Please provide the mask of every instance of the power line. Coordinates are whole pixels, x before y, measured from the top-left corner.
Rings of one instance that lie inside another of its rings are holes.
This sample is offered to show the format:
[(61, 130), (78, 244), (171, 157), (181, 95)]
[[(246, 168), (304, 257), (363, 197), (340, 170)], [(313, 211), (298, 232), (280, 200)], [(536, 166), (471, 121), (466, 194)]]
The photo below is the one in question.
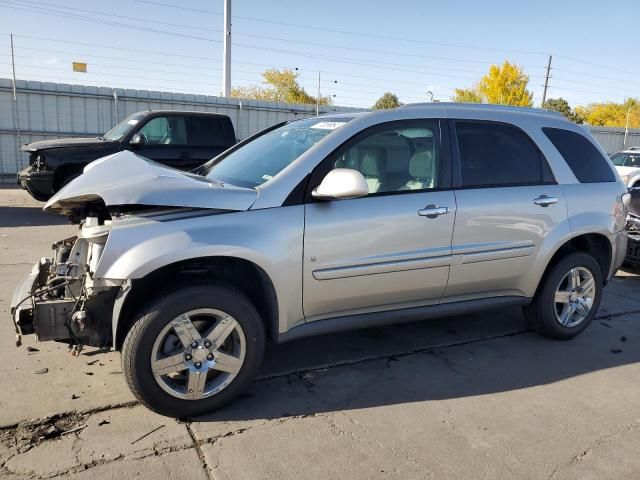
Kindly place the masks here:
[[(275, 20), (253, 17), (235, 15), (234, 18), (297, 28), (302, 28), (306, 30), (312, 30), (356, 36), (381, 39), (442, 46), (457, 48), (463, 48), (477, 50), (518, 53), (525, 54), (546, 55), (546, 52), (541, 52), (537, 51), (484, 47), (469, 45), (454, 44), (442, 42), (424, 40), (357, 32), (348, 31), (331, 28), (312, 25), (289, 23)], [(220, 13), (207, 10), (202, 10), (149, 0), (132, 0), (139, 3), (144, 3), (187, 11), (191, 11), (216, 15), (223, 15)]]
[[(50, 41), (54, 42), (95, 47), (112, 49), (132, 52), (145, 53), (168, 56), (178, 56), (182, 58), (187, 58), (211, 61), (215, 59), (213, 57), (193, 56), (181, 53), (177, 54), (171, 53), (165, 51), (149, 50), (144, 50), (127, 47), (119, 47), (108, 45), (92, 43), (86, 43), (75, 41), (63, 40), (52, 38), (36, 36), (20, 34), (14, 34), (14, 37), (26, 38), (30, 39)], [(3, 35), (8, 35), (10, 34), (0, 33)], [(131, 61), (140, 61), (136, 59)]]
[[(259, 39), (264, 39), (325, 48), (334, 48), (344, 50), (387, 55), (403, 56), (423, 59), (442, 60), (465, 63), (470, 63), (486, 65), (487, 61), (472, 59), (464, 59), (452, 57), (417, 54), (384, 50), (350, 47), (342, 45), (333, 45), (324, 43), (289, 39), (285, 38), (247, 33), (238, 32), (236, 35)], [(43, 11), (37, 10), (41, 13), (56, 15), (64, 15), (70, 18), (79, 18), (85, 21), (93, 21), (102, 22), (102, 19), (98, 19), (94, 17), (83, 16), (65, 12), (61, 13), (51, 9)], [(446, 67), (441, 67), (441, 69), (481, 74), (484, 72)], [(30, 0), (8, 0), (14, 3), (19, 2), (25, 2), (43, 5), (53, 5), (43, 2), (37, 2)], [(134, 25), (128, 24), (123, 24), (108, 21), (110, 25), (112, 23), (118, 26), (130, 28), (139, 28)], [(192, 38), (209, 41), (212, 39), (187, 35), (187, 38)], [(174, 35), (183, 35), (176, 32), (161, 32)], [(417, 65), (395, 64), (401, 66), (408, 66), (417, 67)], [(56, 5), (53, 6), (59, 8), (69, 8)], [(99, 12), (84, 10), (89, 12), (101, 14)], [(129, 17), (129, 19), (139, 19), (139, 17)], [(209, 31), (220, 32), (220, 30), (211, 30)], [(541, 68), (539, 67), (528, 67), (531, 68)]]
[(215, 43), (223, 43), (221, 41), (208, 38), (174, 32), (165, 31), (137, 25), (128, 24), (90, 17), (65, 13), (32, 7), (22, 6), (4, 5), (0, 4), (0, 8), (7, 8), (17, 10), (26, 11), (32, 13), (38, 13), (66, 18), (77, 19), (82, 21), (132, 29), (154, 33), (169, 35)]
[(571, 61), (588, 65), (594, 66), (608, 70), (618, 71), (620, 72), (637, 76), (640, 76), (640, 72), (634, 72), (614, 67), (607, 66), (589, 61), (578, 59), (577, 58), (560, 55), (557, 55), (558, 58), (560, 58)]
[(59, 8), (65, 10), (70, 10), (74, 12), (82, 12), (128, 20), (133, 20), (163, 25), (207, 31), (211, 31), (211, 28), (202, 27), (186, 24), (167, 22), (140, 17), (136, 17), (128, 15), (121, 15), (103, 12), (72, 7), (54, 3), (49, 3), (31, 0), (8, 0), (14, 4), (29, 4), (41, 7), (41, 6)]

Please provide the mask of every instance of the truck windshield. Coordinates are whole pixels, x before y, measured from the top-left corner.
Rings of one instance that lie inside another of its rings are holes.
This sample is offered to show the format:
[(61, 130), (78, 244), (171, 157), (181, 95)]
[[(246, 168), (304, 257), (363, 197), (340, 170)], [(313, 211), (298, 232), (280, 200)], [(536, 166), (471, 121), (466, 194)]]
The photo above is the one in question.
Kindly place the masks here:
[(104, 134), (102, 137), (104, 140), (117, 141), (121, 140), (125, 136), (134, 128), (137, 123), (144, 118), (145, 114), (143, 113), (136, 113), (127, 117), (113, 128)]
[(354, 117), (324, 117), (300, 120), (288, 123), (276, 129), (263, 134), (238, 149), (223, 157), (210, 168), (206, 175), (207, 178), (238, 186), (251, 188), (256, 187), (268, 181), (312, 147), (333, 131), (339, 128)]

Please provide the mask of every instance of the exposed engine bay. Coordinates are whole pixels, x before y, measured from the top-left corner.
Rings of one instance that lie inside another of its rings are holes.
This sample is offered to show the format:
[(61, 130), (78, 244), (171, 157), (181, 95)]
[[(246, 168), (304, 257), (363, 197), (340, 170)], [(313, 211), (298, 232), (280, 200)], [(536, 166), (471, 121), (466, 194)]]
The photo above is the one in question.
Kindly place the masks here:
[(120, 285), (108, 285), (94, 280), (93, 275), (107, 240), (111, 226), (111, 220), (101, 216), (86, 216), (81, 222), (78, 235), (58, 242), (52, 246), (54, 256), (42, 258), (33, 268), (31, 273), (14, 295), (13, 307), (12, 311), (17, 335), (17, 344), (21, 344), (21, 335), (34, 333), (39, 341), (51, 340), (68, 343), (71, 351), (77, 355), (84, 345), (108, 347), (111, 335), (111, 308), (100, 308), (105, 305), (112, 305)]

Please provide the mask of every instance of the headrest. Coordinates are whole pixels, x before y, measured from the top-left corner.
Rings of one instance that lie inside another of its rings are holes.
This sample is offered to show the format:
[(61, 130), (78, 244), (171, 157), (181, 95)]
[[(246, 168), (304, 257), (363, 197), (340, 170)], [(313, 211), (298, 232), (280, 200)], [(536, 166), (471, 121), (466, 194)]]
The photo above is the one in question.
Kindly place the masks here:
[(433, 174), (433, 155), (431, 151), (422, 151), (414, 154), (411, 158), (409, 164), (409, 173), (412, 177), (424, 179), (425, 178), (430, 178)]
[(368, 148), (363, 148), (360, 166), (360, 171), (364, 176), (377, 177), (383, 175), (385, 164), (385, 153), (383, 149), (370, 147)]

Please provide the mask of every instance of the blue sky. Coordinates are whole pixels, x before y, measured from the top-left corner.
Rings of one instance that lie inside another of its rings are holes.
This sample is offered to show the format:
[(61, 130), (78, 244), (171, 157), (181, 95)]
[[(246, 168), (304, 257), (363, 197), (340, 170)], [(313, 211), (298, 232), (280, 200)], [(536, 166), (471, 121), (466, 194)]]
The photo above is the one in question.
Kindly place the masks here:
[[(233, 5), (232, 83), (236, 86), (261, 83), (260, 74), (267, 67), (299, 68), (300, 81), (311, 94), (316, 94), (318, 71), (322, 71), (321, 90), (323, 95), (335, 95), (334, 104), (368, 107), (385, 91), (395, 92), (404, 103), (428, 100), (428, 90), (439, 100), (448, 100), (454, 87), (469, 87), (485, 73), (491, 64), (509, 60), (525, 68), (537, 105), (540, 101), (548, 52), (554, 54), (548, 98), (562, 96), (573, 105), (606, 100), (620, 101), (629, 96), (640, 97), (640, 49), (627, 20), (640, 18), (639, 0), (586, 1), (568, 0), (509, 1), (503, 0), (422, 0), (370, 1), (360, 0), (276, 0), (272, 1), (234, 0)], [(219, 95), (221, 88), (223, 0), (111, 0), (0, 0), (0, 76), (10, 76), (9, 33), (15, 33), (17, 77), (26, 79)], [(88, 63), (88, 73), (73, 73), (70, 66), (73, 60)]]

